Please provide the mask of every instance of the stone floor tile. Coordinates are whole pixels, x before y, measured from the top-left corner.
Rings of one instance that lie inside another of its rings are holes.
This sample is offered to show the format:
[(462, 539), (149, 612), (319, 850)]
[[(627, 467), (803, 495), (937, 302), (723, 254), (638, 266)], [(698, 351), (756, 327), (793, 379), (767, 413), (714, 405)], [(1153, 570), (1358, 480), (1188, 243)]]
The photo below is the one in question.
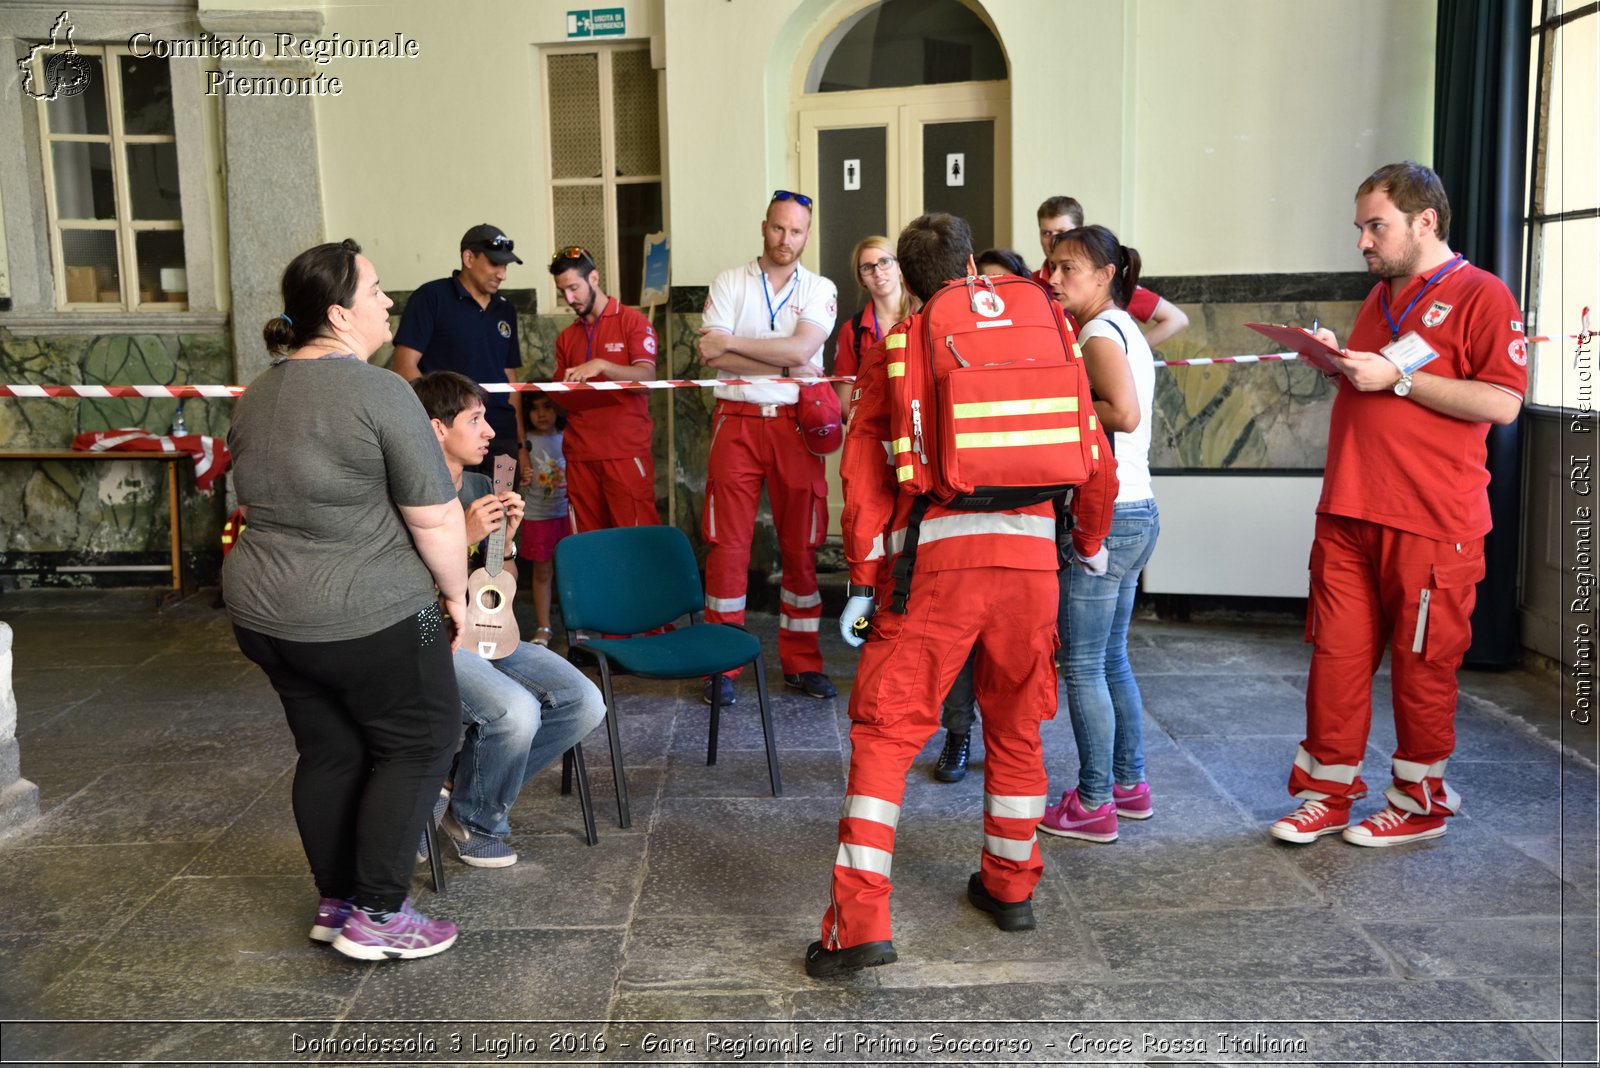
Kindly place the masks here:
[(1300, 803), (1288, 793), (1286, 785), (1300, 734), (1242, 739), (1192, 737), (1183, 739), (1181, 746), (1203, 773), (1230, 801), (1257, 823), (1264, 837), (1271, 822), (1293, 810)]
[(1226, 676), (1245, 674), (1296, 674), (1305, 672), (1310, 661), (1310, 647), (1294, 637), (1304, 632), (1298, 628), (1246, 628), (1198, 624), (1136, 623), (1130, 633), (1134, 635), (1147, 635), (1153, 644), (1142, 649), (1130, 642), (1130, 661), (1142, 684), (1145, 675)]
[(1597, 985), (1592, 970), (1586, 978), (1550, 979), (1487, 979), (1478, 984), (1507, 1017), (1524, 1021), (1523, 1026), (1547, 1056), (1561, 1064), (1595, 1064), (1597, 1057)]
[[(483, 1021), (494, 1020), (603, 1020), (623, 959), (624, 930), (607, 928), (521, 930), (467, 929), (451, 949), (430, 958), (373, 964), (346, 960), (350, 968), (367, 976), (347, 1013), (350, 1019)], [(442, 904), (436, 911), (450, 915)]]
[[(1539, 977), (1560, 975), (1563, 922), (1559, 916), (1543, 917), (1520, 917), (1454, 921), (1450, 920), (1407, 923), (1375, 923), (1364, 925), (1367, 932), (1405, 965), (1410, 974), (1435, 978), (1506, 977)], [(1589, 944), (1593, 944), (1594, 925), (1591, 920), (1588, 926)]]
[(1126, 830), (1117, 843), (1104, 847), (1093, 846), (1080, 851), (1048, 850), (1059, 876), (1077, 910), (1087, 913), (1137, 911), (1183, 911), (1222, 904), (1243, 909), (1288, 908), (1307, 903), (1308, 889), (1305, 880), (1293, 866), (1283, 862), (1263, 836), (1241, 832), (1228, 841), (1213, 839), (1144, 843), (1133, 840), (1143, 825), (1123, 820)]
[(203, 845), (195, 842), (159, 842), (82, 845), (49, 845), (40, 836), (32, 836), (9, 844), (0, 867), (0, 900), (12, 904), (0, 910), (0, 935), (31, 934), (58, 936), (93, 936), (97, 940), (120, 927), (134, 913), (162, 891), (175, 874), (195, 857)]
[(785, 797), (780, 799), (664, 798), (652, 829), (647, 869), (636, 915), (641, 918), (669, 916), (777, 917), (810, 916), (826, 893), (835, 848), (839, 801)]
[[(591, 799), (595, 814), (597, 835), (643, 833), (650, 827), (666, 778), (665, 768), (628, 766), (625, 770), (632, 828), (622, 829), (608, 752), (602, 744), (599, 759), (592, 755), (590, 746), (585, 744), (585, 759), (590, 781)], [(559, 765), (543, 772), (528, 784), (512, 809), (510, 819), (514, 837), (523, 833), (566, 833), (581, 837), (583, 833), (581, 810), (575, 793), (563, 796), (559, 792)]]
[(1527, 835), (1507, 835), (1504, 840), (1515, 848), (1538, 861), (1568, 884), (1592, 892), (1600, 878), (1600, 869), (1597, 860), (1596, 836), (1592, 828), (1582, 832)]
[(35, 833), (55, 839), (85, 845), (118, 842), (207, 841), (218, 835), (255, 801), (282, 771), (281, 765), (260, 767), (249, 761), (114, 765), (38, 822)]
[[(0, 957), (6, 964), (0, 971), (0, 1019), (12, 1020), (36, 1017), (46, 988), (66, 975), (99, 944), (102, 936), (95, 927), (86, 925), (83, 929), (53, 931), (48, 933), (0, 934)], [(9, 1048), (11, 1040), (8, 1035), (5, 1044)]]
[(308, 866), (292, 813), (293, 770), (287, 769), (264, 791), (220, 834), (202, 846), (183, 874), (190, 877), (240, 877), (265, 875), (302, 878), (308, 886), (312, 885)]
[(631, 994), (676, 992), (698, 994), (722, 991), (779, 993), (804, 987), (811, 982), (803, 972), (804, 951), (810, 940), (817, 938), (815, 915), (826, 902), (826, 884), (823, 880), (820, 894), (812, 893), (811, 910), (799, 913), (811, 922), (775, 922), (773, 917), (739, 915), (718, 909), (715, 902), (704, 902), (699, 916), (667, 916), (635, 920), (629, 935), (626, 960), (621, 971), (619, 990)]
[(83, 1021), (7, 1022), (5, 1036), (5, 1063), (36, 1066), (65, 1063), (124, 1064), (128, 1065), (147, 1064), (161, 1056), (188, 1058), (193, 1047), (204, 1044), (208, 1035), (225, 1031), (224, 1046), (216, 1052), (233, 1060), (248, 1052), (233, 1026), (194, 1022), (140, 1022), (103, 1018)]
[(1359, 930), (1331, 910), (1300, 908), (1187, 909), (1182, 911), (1097, 913), (1086, 915), (1084, 921), (1114, 975), (1120, 978), (1176, 975), (1229, 981), (1263, 978), (1381, 978), (1393, 975), (1389, 962), (1368, 943)]
[[(15, 671), (14, 690), (19, 711), (26, 710), (27, 716), (18, 715), (17, 736), (23, 738), (48, 729), (63, 711), (75, 708), (100, 696), (105, 692), (105, 680), (78, 667), (45, 667)], [(13, 649), (14, 663), (28, 664), (28, 654), (19, 649)]]
[(56, 717), (48, 736), (33, 739), (29, 748), (45, 752), (55, 749), (64, 750), (81, 763), (121, 764), (159, 760), (165, 751), (164, 739), (168, 731), (183, 721), (195, 706), (183, 701), (133, 701), (112, 703), (100, 698), (65, 710)]
[(1247, 674), (1156, 676), (1140, 681), (1147, 709), (1159, 720), (1165, 731), (1181, 743), (1195, 736), (1238, 736), (1295, 734), (1303, 733), (1305, 703), (1292, 687), (1273, 675)]
[[(663, 767), (667, 762), (678, 717), (674, 715), (638, 714), (639, 705), (623, 705), (617, 723), (625, 767)], [(609, 747), (609, 731), (603, 723), (585, 741), (586, 760), (591, 770), (599, 763), (608, 766), (611, 758)]]
[(1438, 918), (1468, 918), (1558, 914), (1561, 883), (1544, 867), (1491, 834), (1466, 824), (1451, 828), (1446, 837), (1390, 848), (1355, 848), (1332, 836), (1306, 847), (1283, 844), (1280, 850), (1344, 913), (1360, 921)]
[(80, 673), (85, 683), (93, 683), (149, 661), (156, 652), (144, 631), (134, 635), (113, 633), (86, 623), (82, 617), (55, 617), (49, 612), (45, 617), (17, 618), (8, 611), (6, 618), (14, 633), (13, 655), (28, 658), (42, 657), (64, 663)]
[[(1243, 811), (1232, 797), (1215, 784), (1208, 768), (1186, 748), (1171, 756), (1151, 756), (1146, 764), (1147, 780), (1150, 784), (1154, 815), (1144, 821), (1124, 819), (1119, 821), (1120, 841), (1137, 842), (1187, 839), (1227, 842), (1240, 833), (1248, 834), (1257, 829), (1256, 821)], [(1052, 792), (1074, 781), (1069, 778), (1052, 781)], [(1051, 802), (1060, 797), (1056, 792)]]
[[(829, 702), (770, 691), (769, 698), (774, 737), (779, 748), (826, 749), (837, 752), (841, 741)], [(738, 703), (721, 711), (718, 744), (719, 751), (762, 749), (765, 743), (756, 694), (752, 685), (747, 692), (741, 692)], [(671, 752), (705, 755), (709, 734), (710, 709), (695, 694), (695, 700), (685, 700), (679, 710), (676, 730), (671, 741)]]
[(239, 654), (236, 647), (217, 649), (194, 648), (180, 638), (175, 642), (176, 648), (167, 655), (157, 655), (116, 675), (114, 686), (119, 694), (146, 695), (157, 699), (164, 694), (170, 696), (174, 692), (175, 670), (180, 671), (186, 692), (199, 696), (247, 679), (264, 681), (264, 675), (258, 667)]
[[(19, 738), (21, 776), (35, 784), (39, 790), (39, 811), (42, 818), (99, 778), (106, 766), (98, 759), (87, 763), (79, 750), (51, 743), (35, 744)], [(27, 828), (8, 828), (5, 841), (26, 841), (37, 833), (38, 823), (32, 823)]]
[(245, 879), (176, 879), (113, 931), (69, 976), (47, 990), (41, 1000), (42, 1015), (49, 1018), (234, 1019), (246, 1005), (248, 1015), (318, 1017), (342, 1012), (360, 985), (361, 972), (349, 961), (306, 938), (317, 899), (307, 879), (249, 878)]
[[(719, 749), (717, 763), (708, 767), (704, 751), (676, 752), (669, 755), (663, 796), (678, 798), (772, 797), (772, 784), (765, 749)], [(779, 776), (784, 798), (811, 798), (828, 797), (843, 800), (844, 776), (836, 750), (780, 748), (778, 754)]]
[(1508, 835), (1533, 835), (1545, 833), (1587, 833), (1592, 841), (1596, 813), (1600, 808), (1594, 772), (1551, 750), (1544, 758), (1534, 762), (1495, 761), (1451, 762), (1446, 772), (1447, 780), (1462, 795), (1461, 811), (1477, 823)]
[(34, 739), (23, 752), (63, 766), (65, 770), (83, 766), (221, 761), (236, 761), (241, 753), (248, 753), (252, 762), (291, 764), (295, 755), (292, 737), (279, 710), (262, 711), (258, 708), (218, 710), (182, 701), (117, 704), (113, 709), (94, 702), (63, 712), (49, 736)]
[(513, 834), (512, 844), (519, 854), (517, 864), (499, 869), (474, 868), (460, 863), (447, 845), (447, 892), (433, 899), (431, 907), (459, 924), (465, 930), (576, 927), (624, 927), (631, 918), (641, 879), (647, 840), (643, 834), (602, 833), (596, 845), (589, 848), (579, 836), (549, 833), (534, 835)]
[(1542, 763), (1559, 759), (1561, 742), (1544, 734), (1533, 722), (1508, 712), (1495, 703), (1463, 691), (1459, 699), (1456, 721), (1456, 748), (1451, 757), (1451, 767), (1466, 762), (1492, 762), (1507, 761)]
[[(883, 970), (875, 981), (890, 985), (960, 986), (1068, 974), (1079, 978), (1106, 974), (1104, 961), (1091, 939), (1079, 910), (1056, 875), (1056, 865), (1047, 857), (1045, 874), (1032, 895), (1037, 926), (1033, 931), (1003, 932), (995, 926), (991, 917), (972, 906), (965, 895), (969, 876), (980, 867), (979, 844), (975, 837), (963, 856), (951, 856), (948, 846), (938, 856), (910, 855), (897, 849), (896, 884), (891, 903), (896, 945), (901, 964)], [(806, 942), (817, 936), (819, 919), (827, 903), (826, 884), (812, 905)]]
[(1561, 673), (1546, 668), (1537, 670), (1504, 671), (1463, 669), (1459, 676), (1463, 691), (1469, 701), (1490, 705), (1538, 731), (1545, 737), (1559, 742), (1565, 740), (1570, 744), (1577, 738), (1586, 738), (1593, 744), (1595, 737), (1593, 728), (1581, 728), (1568, 719), (1561, 701)]

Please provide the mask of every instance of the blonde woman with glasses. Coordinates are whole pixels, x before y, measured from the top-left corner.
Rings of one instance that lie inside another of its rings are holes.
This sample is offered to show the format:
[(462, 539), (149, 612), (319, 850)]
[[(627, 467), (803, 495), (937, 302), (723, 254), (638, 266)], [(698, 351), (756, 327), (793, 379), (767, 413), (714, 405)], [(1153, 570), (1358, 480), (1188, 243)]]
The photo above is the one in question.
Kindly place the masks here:
[[(863, 353), (895, 325), (915, 312), (920, 303), (907, 290), (889, 238), (880, 234), (864, 238), (856, 245), (851, 256), (852, 271), (858, 283), (863, 301), (860, 310), (840, 327), (832, 374), (855, 376)], [(844, 413), (849, 416), (851, 383), (835, 383)]]

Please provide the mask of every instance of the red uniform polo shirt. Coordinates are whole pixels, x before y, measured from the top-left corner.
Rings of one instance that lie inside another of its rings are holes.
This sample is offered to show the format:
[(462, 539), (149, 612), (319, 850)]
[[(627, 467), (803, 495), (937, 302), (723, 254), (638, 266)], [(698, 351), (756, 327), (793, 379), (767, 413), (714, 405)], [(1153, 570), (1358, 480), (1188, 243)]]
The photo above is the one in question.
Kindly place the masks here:
[[(650, 454), (653, 425), (649, 412), (647, 391), (632, 390), (625, 392), (583, 392), (550, 394), (566, 412), (568, 423), (562, 445), (568, 462), (626, 458)], [(559, 381), (567, 371), (595, 357), (623, 366), (642, 364), (655, 368), (657, 349), (656, 333), (643, 314), (612, 297), (592, 329), (580, 318), (559, 333), (556, 344), (555, 377)], [(604, 374), (592, 381), (610, 381)]]
[[(1342, 377), (1331, 416), (1326, 471), (1318, 512), (1379, 523), (1439, 541), (1463, 541), (1486, 535), (1492, 526), (1487, 494), (1486, 439), (1489, 424), (1462, 420), (1433, 411), (1389, 391), (1362, 393)], [(1521, 314), (1509, 289), (1497, 278), (1464, 262), (1411, 303), (1424, 287), (1426, 276), (1414, 276), (1389, 306), (1402, 336), (1414, 330), (1438, 356), (1414, 372), (1490, 383), (1522, 398), (1527, 386), (1527, 351)], [(1392, 340), (1380, 297), (1388, 283), (1380, 281), (1363, 303), (1348, 341), (1348, 350), (1376, 352)]]

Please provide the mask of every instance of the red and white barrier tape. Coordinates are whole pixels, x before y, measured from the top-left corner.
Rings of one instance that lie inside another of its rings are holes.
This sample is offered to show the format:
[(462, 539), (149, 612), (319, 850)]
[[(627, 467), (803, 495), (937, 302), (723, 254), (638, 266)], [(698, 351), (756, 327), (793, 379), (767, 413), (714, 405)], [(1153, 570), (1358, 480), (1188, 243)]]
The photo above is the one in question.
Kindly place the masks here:
[[(231, 399), (244, 392), (245, 387), (227, 385), (59, 385), (0, 384), (0, 398), (70, 398), (93, 399), (148, 398), (206, 398)], [(798, 378), (649, 380), (636, 382), (589, 382), (483, 383), (483, 389), (492, 393), (527, 392), (570, 392), (705, 388), (736, 385), (811, 384), (822, 382), (851, 382), (849, 375)], [(1153, 361), (1157, 367), (1203, 366), (1297, 360), (1294, 352)], [(1550, 342), (1552, 338), (1540, 336), (1526, 339), (1530, 343)], [(1566, 335), (1584, 342), (1592, 335)]]
[[(210, 398), (231, 399), (244, 392), (246, 387), (229, 385), (65, 385), (0, 384), (0, 397), (32, 398), (61, 397), (90, 399), (147, 398)], [(702, 388), (722, 385), (763, 385), (777, 383), (808, 384), (829, 381), (853, 381), (850, 377), (827, 376), (815, 378), (763, 378), (759, 380), (657, 380), (634, 382), (563, 383), (555, 382), (520, 383), (483, 383), (486, 392), (500, 393), (537, 391), (553, 393), (653, 389)]]

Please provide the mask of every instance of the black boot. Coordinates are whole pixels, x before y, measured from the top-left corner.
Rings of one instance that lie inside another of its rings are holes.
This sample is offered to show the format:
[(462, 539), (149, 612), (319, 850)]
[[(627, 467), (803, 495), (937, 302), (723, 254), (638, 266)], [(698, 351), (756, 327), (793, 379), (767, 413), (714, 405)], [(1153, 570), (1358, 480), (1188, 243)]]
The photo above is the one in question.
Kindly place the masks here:
[(944, 746), (937, 760), (934, 771), (934, 777), (941, 782), (952, 783), (961, 781), (966, 776), (970, 749), (970, 734), (948, 731)]
[(814, 978), (824, 978), (837, 974), (896, 962), (897, 956), (891, 941), (884, 940), (868, 942), (835, 950), (824, 949), (822, 941), (812, 942), (806, 951), (805, 968), (808, 975)]
[(1036, 925), (1031, 898), (1016, 902), (1003, 902), (993, 897), (982, 884), (980, 874), (975, 872), (970, 876), (967, 893), (968, 900), (975, 907), (990, 914), (998, 928), (1004, 931), (1021, 931), (1034, 929)]

